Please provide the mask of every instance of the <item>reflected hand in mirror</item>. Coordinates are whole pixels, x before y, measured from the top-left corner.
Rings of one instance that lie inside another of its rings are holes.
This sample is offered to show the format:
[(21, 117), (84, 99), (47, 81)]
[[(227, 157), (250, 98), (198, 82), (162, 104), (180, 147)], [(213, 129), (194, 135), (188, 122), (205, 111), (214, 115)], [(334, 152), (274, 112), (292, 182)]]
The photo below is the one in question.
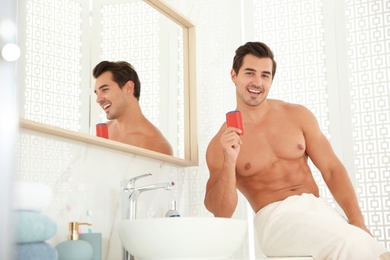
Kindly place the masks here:
[(93, 68), (93, 75), (96, 80), (94, 90), (96, 97), (96, 101), (106, 114), (108, 129), (108, 138), (112, 140), (120, 142), (169, 155), (173, 155), (173, 151), (170, 144), (157, 127), (152, 124), (144, 115), (140, 106), (139, 101), (141, 89), (141, 84), (137, 73), (131, 64), (125, 61), (119, 61), (115, 62), (109, 61), (102, 61)]

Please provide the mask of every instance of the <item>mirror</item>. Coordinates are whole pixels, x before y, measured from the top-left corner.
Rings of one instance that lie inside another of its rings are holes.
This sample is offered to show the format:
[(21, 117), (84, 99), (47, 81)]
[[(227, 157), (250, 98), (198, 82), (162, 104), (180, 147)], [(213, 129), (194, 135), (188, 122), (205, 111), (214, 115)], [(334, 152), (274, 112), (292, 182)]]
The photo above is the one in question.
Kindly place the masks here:
[(50, 3), (25, 0), (19, 2), (19, 45), (24, 53), (18, 61), (18, 75), (20, 90), (20, 112), (24, 119), (86, 134), (95, 135), (95, 124), (105, 121), (105, 115), (96, 102), (93, 88), (95, 80), (92, 76), (92, 68), (102, 60), (126, 60), (134, 66), (139, 76), (141, 83), (140, 105), (145, 116), (159, 128), (172, 145), (175, 157), (197, 164), (198, 160), (196, 120), (195, 57), (195, 32), (194, 25), (164, 2), (160, 0), (78, 0), (54, 1)]

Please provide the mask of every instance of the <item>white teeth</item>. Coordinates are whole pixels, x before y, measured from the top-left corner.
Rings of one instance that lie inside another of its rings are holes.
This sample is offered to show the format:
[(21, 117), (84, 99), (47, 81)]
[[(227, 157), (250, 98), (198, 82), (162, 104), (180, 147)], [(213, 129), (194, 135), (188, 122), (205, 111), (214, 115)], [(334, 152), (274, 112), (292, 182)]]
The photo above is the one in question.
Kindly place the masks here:
[(103, 109), (106, 109), (112, 105), (109, 104), (107, 104), (103, 106)]
[(248, 89), (249, 92), (256, 94), (260, 94), (262, 92), (259, 90)]

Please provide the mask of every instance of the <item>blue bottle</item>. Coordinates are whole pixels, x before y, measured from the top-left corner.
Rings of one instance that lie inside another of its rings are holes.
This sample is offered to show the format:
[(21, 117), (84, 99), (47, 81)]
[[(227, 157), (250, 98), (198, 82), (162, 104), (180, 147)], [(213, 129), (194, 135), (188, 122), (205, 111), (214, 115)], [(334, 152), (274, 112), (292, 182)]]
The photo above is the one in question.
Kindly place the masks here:
[(79, 240), (79, 236), (78, 231), (79, 225), (92, 225), (88, 223), (69, 222), (69, 231), (68, 240), (60, 243), (55, 247), (58, 253), (58, 260), (91, 260), (93, 255), (93, 249), (91, 244), (83, 240)]

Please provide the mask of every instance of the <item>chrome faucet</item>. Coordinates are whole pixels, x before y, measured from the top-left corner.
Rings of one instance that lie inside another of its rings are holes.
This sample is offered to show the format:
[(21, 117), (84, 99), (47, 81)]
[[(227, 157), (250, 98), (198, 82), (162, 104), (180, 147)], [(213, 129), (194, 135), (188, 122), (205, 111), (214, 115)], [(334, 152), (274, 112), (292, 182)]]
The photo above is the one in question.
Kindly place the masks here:
[[(138, 179), (146, 177), (153, 175), (149, 173), (143, 175), (137, 176), (133, 178), (123, 180), (120, 184), (121, 194), (121, 213), (122, 219), (136, 219), (137, 213), (137, 199), (139, 195), (143, 192), (148, 191), (159, 189), (171, 190), (175, 184), (174, 182), (168, 182), (149, 185), (139, 187), (135, 187), (135, 183)], [(134, 258), (124, 247), (123, 249), (122, 260), (134, 260)]]

